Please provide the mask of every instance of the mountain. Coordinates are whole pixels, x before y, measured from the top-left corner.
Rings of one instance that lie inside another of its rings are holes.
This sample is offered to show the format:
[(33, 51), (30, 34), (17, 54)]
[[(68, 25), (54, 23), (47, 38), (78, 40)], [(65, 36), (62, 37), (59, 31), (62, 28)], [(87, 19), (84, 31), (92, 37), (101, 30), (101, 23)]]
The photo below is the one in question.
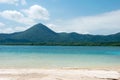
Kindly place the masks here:
[(14, 39), (17, 40), (15, 39), (20, 40), (26, 40), (32, 42), (48, 42), (52, 41), (57, 38), (57, 33), (56, 33), (44, 25), (39, 23), (40, 24), (37, 24), (25, 31), (15, 34), (10, 37), (12, 39)]
[(58, 34), (50, 29), (44, 25), (40, 23), (38, 24), (37, 24), (28, 29), (24, 31), (10, 34), (0, 34), (0, 42), (50, 42), (55, 40), (56, 39)]
[(114, 43), (112, 42), (116, 43), (120, 43), (120, 33), (108, 35), (104, 36), (106, 35), (97, 35), (83, 34), (79, 34), (74, 32), (70, 33), (64, 33), (66, 32), (61, 33), (57, 33), (50, 29), (46, 26), (40, 23), (39, 23), (24, 31), (10, 34), (0, 34), (0, 44), (29, 44), (27, 43), (32, 44), (44, 44), (42, 43), (46, 44), (46, 43), (50, 45), (54, 43), (55, 44), (67, 44), (71, 43), (69, 44), (78, 43), (82, 44), (85, 43), (111, 43), (111, 42)]

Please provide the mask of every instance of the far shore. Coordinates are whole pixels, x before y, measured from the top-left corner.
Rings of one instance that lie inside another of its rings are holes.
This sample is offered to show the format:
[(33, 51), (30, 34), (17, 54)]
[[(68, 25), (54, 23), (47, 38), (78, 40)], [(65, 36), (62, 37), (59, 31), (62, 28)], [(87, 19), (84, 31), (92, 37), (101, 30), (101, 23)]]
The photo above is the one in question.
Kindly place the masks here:
[(30, 42), (27, 42), (23, 43), (0, 43), (0, 45), (5, 45), (10, 46), (8, 45), (13, 46), (120, 46), (120, 42), (32, 42), (34, 43)]

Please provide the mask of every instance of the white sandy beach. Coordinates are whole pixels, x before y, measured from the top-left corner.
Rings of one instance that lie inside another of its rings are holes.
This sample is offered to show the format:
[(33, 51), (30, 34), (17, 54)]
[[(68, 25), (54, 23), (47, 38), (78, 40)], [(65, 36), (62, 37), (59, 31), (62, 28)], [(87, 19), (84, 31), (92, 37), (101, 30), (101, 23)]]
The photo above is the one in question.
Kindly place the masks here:
[(119, 70), (110, 70), (94, 69), (95, 70), (91, 69), (0, 69), (0, 80), (120, 80), (120, 74)]

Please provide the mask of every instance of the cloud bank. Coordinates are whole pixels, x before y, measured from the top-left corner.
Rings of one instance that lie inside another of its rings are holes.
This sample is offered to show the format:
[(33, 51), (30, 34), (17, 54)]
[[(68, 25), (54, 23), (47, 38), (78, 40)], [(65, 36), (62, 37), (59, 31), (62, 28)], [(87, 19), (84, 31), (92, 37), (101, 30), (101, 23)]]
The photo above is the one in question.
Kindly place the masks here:
[(6, 26), (5, 25), (5, 24), (1, 22), (0, 23), (0, 27)]
[(0, 13), (1, 17), (2, 17), (6, 19), (14, 21), (19, 23), (26, 24), (30, 24), (35, 22), (33, 20), (26, 17), (21, 13), (17, 11), (13, 10), (6, 10)]
[(10, 20), (23, 24), (28, 25), (32, 25), (36, 23), (37, 21), (35, 20), (48, 20), (49, 18), (49, 14), (47, 10), (47, 9), (44, 8), (38, 5), (34, 5), (32, 6), (28, 9), (25, 9), (21, 11), (11, 10), (7, 10), (0, 12), (0, 16), (3, 18), (8, 19), (6, 20)]
[(0, 3), (7, 4), (11, 4), (15, 5), (22, 4), (23, 5), (27, 4), (26, 0), (0, 0)]
[(78, 17), (73, 19), (67, 20), (60, 20), (55, 22), (57, 23), (54, 23), (54, 26), (49, 26), (52, 28), (56, 31), (60, 32), (64, 31), (65, 32), (77, 32), (83, 34), (88, 34), (86, 33), (93, 34), (108, 34), (115, 33), (120, 31), (120, 10), (116, 10), (116, 11), (107, 12), (105, 13), (93, 16)]
[[(28, 26), (26, 27), (20, 27), (22, 28), (18, 27), (19, 28), (15, 27), (13, 30), (13, 27), (4, 26), (4, 29), (3, 27), (2, 27), (2, 31), (1, 29), (0, 33), (4, 32), (5, 34), (6, 32), (9, 33), (13, 32), (20, 31), (24, 30), (33, 25), (41, 21), (44, 21), (49, 20), (49, 13), (47, 9), (39, 5), (34, 5), (30, 6), (28, 9), (16, 10), (5, 10), (0, 12), (0, 18), (2, 18), (16, 23), (16, 22), (23, 25)], [(0, 23), (0, 27), (1, 26), (3, 26), (3, 25), (3, 23)]]
[(32, 6), (28, 9), (23, 10), (23, 12), (27, 15), (29, 15), (27, 16), (31, 19), (37, 19), (40, 20), (38, 19), (43, 20), (48, 20), (49, 18), (49, 13), (46, 8), (42, 7), (38, 5), (34, 5)]
[[(50, 19), (50, 15), (48, 10), (45, 8), (39, 5), (33, 5), (28, 8), (19, 10), (4, 10), (0, 12), (0, 18), (2, 18), (11, 21), (16, 22), (23, 25), (27, 26), (29, 27), (20, 27), (13, 29), (7, 26), (5, 26), (5, 24), (0, 22), (0, 27), (4, 28), (0, 31), (1, 32), (9, 32), (7, 31), (14, 32), (24, 30), (33, 25), (39, 22), (46, 21), (47, 21), (47, 26), (48, 26), (52, 29), (57, 32), (76, 32), (82, 34), (110, 34), (118, 32), (120, 32), (120, 10), (110, 11), (112, 12), (107, 12), (100, 14), (92, 16), (78, 16), (72, 19), (66, 20), (61, 20), (59, 19), (55, 21), (52, 21), (52, 19)], [(27, 4), (25, 0), (0, 0), (0, 4), (1, 3), (18, 4), (20, 1), (22, 5)], [(54, 23), (50, 24), (52, 23), (49, 24), (48, 20)], [(4, 26), (5, 28), (2, 27)]]

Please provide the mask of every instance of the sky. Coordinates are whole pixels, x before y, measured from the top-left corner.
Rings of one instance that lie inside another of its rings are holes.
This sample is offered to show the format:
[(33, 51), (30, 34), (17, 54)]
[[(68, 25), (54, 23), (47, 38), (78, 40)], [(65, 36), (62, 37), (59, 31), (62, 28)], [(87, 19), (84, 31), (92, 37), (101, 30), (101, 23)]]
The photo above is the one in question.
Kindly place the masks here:
[(41, 23), (48, 26), (51, 29), (57, 32), (68, 32), (68, 33), (72, 32), (76, 32), (82, 34), (86, 34), (105, 35), (113, 34), (119, 32), (120, 32), (120, 0), (0, 0), (0, 33), (11, 33), (16, 32), (23, 31), (38, 23)]

